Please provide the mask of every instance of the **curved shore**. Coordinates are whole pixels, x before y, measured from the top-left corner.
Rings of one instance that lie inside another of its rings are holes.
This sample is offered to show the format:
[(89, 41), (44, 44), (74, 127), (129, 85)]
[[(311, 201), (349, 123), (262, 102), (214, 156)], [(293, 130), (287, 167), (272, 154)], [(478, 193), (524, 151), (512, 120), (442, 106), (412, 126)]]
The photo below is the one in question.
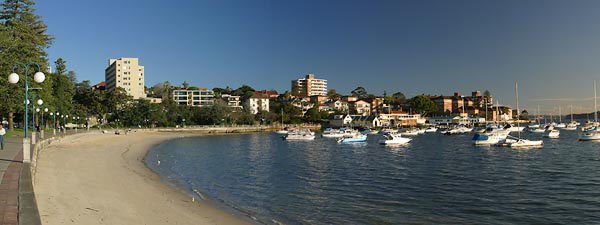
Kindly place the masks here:
[(92, 133), (70, 137), (51, 144), (39, 153), (34, 187), (41, 218), (43, 224), (188, 224), (192, 225), (217, 224), (250, 224), (249, 221), (203, 202), (195, 202), (187, 195), (162, 182), (159, 176), (146, 167), (143, 160), (147, 151), (154, 146), (166, 140), (183, 136), (181, 133), (166, 133), (147, 131), (142, 131), (120, 136), (109, 134)]

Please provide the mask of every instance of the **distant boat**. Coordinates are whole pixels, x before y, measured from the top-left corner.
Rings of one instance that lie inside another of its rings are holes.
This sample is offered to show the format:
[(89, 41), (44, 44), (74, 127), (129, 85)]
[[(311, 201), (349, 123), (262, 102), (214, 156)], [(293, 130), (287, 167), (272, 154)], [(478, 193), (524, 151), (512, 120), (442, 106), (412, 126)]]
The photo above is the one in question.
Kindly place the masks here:
[(598, 127), (597, 108), (597, 97), (596, 82), (594, 79), (594, 122), (592, 123), (587, 123), (585, 127), (581, 129), (583, 130), (581, 134), (580, 135), (579, 140), (582, 141), (600, 140), (600, 131), (598, 131)]
[(438, 128), (434, 127), (427, 127), (429, 128), (425, 129), (425, 133), (433, 133), (437, 132)]
[[(544, 145), (542, 140), (536, 141), (529, 140), (521, 138), (521, 133), (522, 129), (517, 129), (518, 131), (518, 138), (513, 142), (504, 142), (507, 143), (509, 147), (514, 148), (533, 147), (540, 146)], [(516, 102), (517, 114), (517, 118), (519, 117), (519, 107), (518, 86), (518, 82), (515, 81), (515, 90)], [(517, 119), (517, 128), (518, 126), (519, 128), (519, 123)]]
[(506, 140), (509, 134), (508, 130), (499, 129), (497, 128), (490, 127), (485, 130), (486, 131), (476, 133), (472, 139), (474, 145), (493, 145)]
[(324, 130), (322, 134), (322, 137), (327, 138), (339, 138), (343, 137), (344, 133), (341, 131), (337, 129), (328, 128)]
[(289, 131), (284, 129), (285, 130), (281, 130), (275, 131), (275, 133), (284, 135), (289, 133)]
[(559, 138), (560, 132), (561, 131), (557, 130), (553, 129), (554, 130), (549, 130), (548, 132), (543, 135), (543, 137), (548, 138)]
[(303, 129), (305, 130), (297, 130), (289, 132), (288, 133), (284, 138), (286, 140), (314, 140), (315, 138), (315, 134), (309, 130), (307, 129)]
[(380, 140), (379, 139), (379, 144), (386, 145), (397, 145), (409, 143), (411, 140), (410, 138), (406, 138), (401, 136), (401, 134), (398, 134), (388, 133), (382, 136), (384, 137)]
[(462, 134), (469, 133), (473, 131), (473, 128), (469, 128), (463, 125), (458, 125), (460, 126), (457, 126), (452, 129), (446, 131), (442, 134), (449, 135), (458, 134)]
[(419, 135), (419, 130), (415, 129), (407, 129), (400, 131), (400, 134), (406, 136), (415, 136)]
[(338, 139), (338, 143), (349, 143), (366, 142), (367, 140), (367, 135), (361, 134), (360, 133), (350, 137), (344, 137), (340, 139)]

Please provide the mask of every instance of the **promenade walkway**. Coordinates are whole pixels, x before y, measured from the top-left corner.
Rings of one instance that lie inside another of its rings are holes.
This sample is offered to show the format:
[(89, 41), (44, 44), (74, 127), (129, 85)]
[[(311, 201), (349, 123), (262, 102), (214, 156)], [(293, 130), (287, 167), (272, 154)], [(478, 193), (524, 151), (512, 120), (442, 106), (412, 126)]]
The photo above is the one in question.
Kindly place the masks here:
[[(0, 225), (16, 225), (18, 224), (35, 225), (39, 224), (39, 217), (37, 214), (37, 208), (33, 199), (33, 190), (31, 180), (31, 175), (28, 170), (28, 164), (23, 164), (22, 139), (22, 136), (5, 138), (5, 149), (0, 151)], [(49, 133), (47, 130), (44, 139), (55, 137), (51, 129)], [(19, 214), (24, 215), (30, 215), (34, 214), (37, 218), (30, 216), (26, 218), (19, 218)], [(75, 133), (71, 129), (67, 134)], [(19, 202), (19, 195), (23, 199)], [(38, 135), (38, 141), (42, 139)], [(31, 150), (33, 151), (34, 147), (32, 144)], [(58, 132), (57, 135), (63, 135)], [(83, 132), (80, 128), (79, 132)], [(27, 168), (24, 170), (24, 165)]]

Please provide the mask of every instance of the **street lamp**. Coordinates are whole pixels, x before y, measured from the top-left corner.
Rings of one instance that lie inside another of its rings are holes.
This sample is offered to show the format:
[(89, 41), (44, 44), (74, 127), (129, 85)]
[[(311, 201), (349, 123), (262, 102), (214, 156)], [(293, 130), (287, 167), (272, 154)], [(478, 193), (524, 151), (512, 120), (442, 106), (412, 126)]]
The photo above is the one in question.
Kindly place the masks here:
[(30, 143), (27, 137), (28, 129), (28, 109), (29, 87), (28, 79), (29, 71), (29, 67), (36, 66), (38, 71), (34, 75), (34, 81), (37, 83), (42, 83), (45, 79), (44, 73), (40, 72), (41, 70), (40, 66), (36, 63), (32, 62), (28, 64), (18, 64), (18, 63), (13, 66), (13, 71), (8, 77), (9, 83), (14, 84), (18, 83), (20, 76), (15, 72), (18, 66), (24, 66), (25, 98), (24, 104), (25, 110), (25, 120), (23, 146), (23, 162), (28, 163), (30, 162)]

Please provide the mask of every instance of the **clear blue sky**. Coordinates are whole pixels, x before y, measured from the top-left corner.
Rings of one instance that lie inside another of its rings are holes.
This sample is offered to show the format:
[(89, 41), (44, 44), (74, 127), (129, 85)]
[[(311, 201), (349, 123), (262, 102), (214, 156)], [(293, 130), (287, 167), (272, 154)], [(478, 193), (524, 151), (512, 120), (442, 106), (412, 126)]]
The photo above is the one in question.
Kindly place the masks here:
[(592, 109), (593, 79), (600, 79), (600, 1), (507, 0), (499, 1), (482, 0), (464, 1), (457, 0), (421, 1), (355, 1), (351, 0), (337, 1), (271, 1), (225, 0), (153, 1), (113, 0), (95, 1), (54, 0), (37, 2), (36, 8), (49, 27), (49, 32), (57, 38), (49, 51), (51, 60), (61, 57), (67, 60), (69, 68), (77, 72), (79, 80), (103, 81), (108, 57), (139, 57), (146, 70), (148, 87), (167, 79), (176, 85), (186, 80), (196, 86), (211, 88), (247, 84), (259, 89), (288, 90), (291, 80), (310, 72), (329, 80), (329, 87), (347, 94), (357, 86), (363, 86), (373, 94), (401, 91), (410, 96), (422, 93), (449, 94), (457, 90), (466, 93), (476, 89), (488, 89), (503, 103), (514, 105), (513, 82), (519, 79), (521, 108), (534, 109), (539, 103), (544, 113), (561, 104), (565, 113), (569, 104), (574, 104), (576, 111)]

